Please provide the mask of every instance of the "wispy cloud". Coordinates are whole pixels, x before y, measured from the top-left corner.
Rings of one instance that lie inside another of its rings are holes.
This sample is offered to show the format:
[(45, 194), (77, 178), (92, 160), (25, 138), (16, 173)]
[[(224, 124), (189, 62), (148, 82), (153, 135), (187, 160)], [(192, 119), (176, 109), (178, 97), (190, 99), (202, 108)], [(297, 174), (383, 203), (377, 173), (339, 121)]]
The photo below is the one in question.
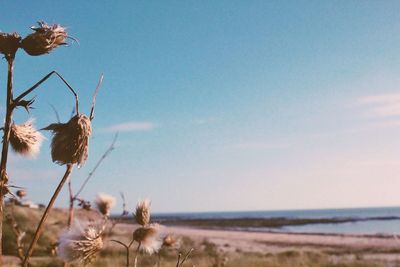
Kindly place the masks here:
[(232, 145), (231, 147), (235, 149), (248, 150), (266, 150), (281, 149), (285, 149), (290, 147), (290, 145), (285, 143), (271, 143), (253, 142), (250, 142), (246, 143), (240, 143)]
[(357, 100), (359, 104), (367, 106), (368, 115), (376, 117), (387, 117), (400, 116), (400, 94), (381, 94), (379, 95), (373, 95), (361, 97)]
[(103, 131), (108, 132), (125, 132), (142, 131), (146, 131), (151, 130), (158, 127), (158, 125), (152, 122), (136, 122), (132, 121), (130, 122), (126, 122), (112, 125), (103, 129)]

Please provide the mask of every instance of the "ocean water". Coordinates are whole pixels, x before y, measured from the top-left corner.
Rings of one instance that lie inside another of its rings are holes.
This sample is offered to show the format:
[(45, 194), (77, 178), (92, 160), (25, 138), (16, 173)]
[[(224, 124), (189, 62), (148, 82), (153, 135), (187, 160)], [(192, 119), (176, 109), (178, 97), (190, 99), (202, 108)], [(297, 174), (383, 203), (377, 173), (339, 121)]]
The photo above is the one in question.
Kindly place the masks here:
[[(229, 219), (236, 218), (274, 218), (278, 217), (293, 218), (309, 218), (313, 219), (320, 218), (356, 218), (367, 219), (362, 221), (340, 223), (328, 224), (312, 224), (297, 226), (287, 226), (280, 228), (256, 228), (246, 230), (259, 231), (271, 231), (282, 232), (305, 233), (324, 233), (347, 234), (380, 234), (389, 235), (400, 234), (400, 207), (384, 207), (380, 208), (360, 208), (338, 209), (299, 210), (265, 211), (226, 212), (210, 212), (188, 213), (178, 213), (160, 214), (154, 215), (159, 219), (169, 219), (173, 218), (182, 219), (220, 219), (225, 218)], [(386, 220), (385, 218), (397, 217), (394, 219)]]

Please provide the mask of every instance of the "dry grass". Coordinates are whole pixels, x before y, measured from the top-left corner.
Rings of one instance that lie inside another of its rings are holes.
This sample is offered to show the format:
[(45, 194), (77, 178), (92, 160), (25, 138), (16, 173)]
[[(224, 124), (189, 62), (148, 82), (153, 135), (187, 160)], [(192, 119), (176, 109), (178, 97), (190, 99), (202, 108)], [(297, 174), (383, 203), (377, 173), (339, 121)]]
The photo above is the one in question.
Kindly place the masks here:
[[(186, 252), (191, 248), (195, 249), (189, 260), (182, 266), (211, 267), (220, 267), (224, 266), (235, 267), (381, 267), (388, 266), (393, 267), (400, 266), (400, 262), (369, 259), (361, 254), (326, 253), (321, 251), (302, 249), (285, 248), (280, 252), (268, 253), (254, 253), (238, 251), (227, 251), (206, 240), (200, 242), (187, 237), (182, 237), (179, 251)], [(66, 226), (67, 211), (60, 209), (53, 209), (46, 224), (46, 232), (40, 239), (32, 260), (32, 266), (50, 267), (61, 266), (61, 261), (52, 255), (48, 245), (57, 242), (59, 232)], [(102, 267), (111, 266), (125, 266), (126, 258), (124, 249), (117, 244), (110, 241), (112, 239), (117, 239), (123, 242), (130, 242), (132, 226), (119, 225), (113, 232), (112, 236), (108, 236), (104, 242), (104, 248), (99, 254), (96, 261), (92, 266)], [(30, 240), (34, 226), (37, 224), (43, 211), (20, 207), (15, 207), (15, 217), (21, 227), (28, 231), (25, 241)], [(161, 251), (162, 259), (162, 267), (175, 267), (177, 259), (177, 250), (170, 249)], [(16, 250), (12, 246), (14, 237), (9, 232), (9, 226), (6, 225), (5, 236), (5, 242), (6, 254), (16, 255)], [(157, 255), (147, 256), (141, 255), (138, 262), (139, 267), (154, 267), (157, 262)], [(96, 218), (100, 216), (97, 212), (78, 209), (76, 213), (76, 218)], [(19, 259), (15, 256), (6, 256), (4, 266), (19, 266)], [(71, 267), (83, 266), (79, 264), (70, 264)], [(131, 259), (133, 263), (133, 254)]]

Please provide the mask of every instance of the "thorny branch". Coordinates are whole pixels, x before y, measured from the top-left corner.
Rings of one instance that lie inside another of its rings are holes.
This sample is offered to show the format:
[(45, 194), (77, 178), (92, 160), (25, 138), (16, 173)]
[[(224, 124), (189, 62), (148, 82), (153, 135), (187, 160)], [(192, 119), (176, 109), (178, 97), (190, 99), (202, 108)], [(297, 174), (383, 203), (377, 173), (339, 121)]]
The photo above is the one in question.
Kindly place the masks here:
[(79, 112), (79, 105), (78, 96), (76, 92), (70, 85), (63, 77), (63, 76), (56, 71), (53, 70), (34, 85), (28, 89), (24, 92), (19, 95), (18, 97), (13, 100), (13, 108), (18, 105), (19, 102), (26, 96), (33, 91), (40, 85), (44, 82), (54, 74), (58, 76), (64, 83), (69, 89), (73, 94), (75, 98), (75, 102), (76, 108), (75, 106), (76, 112), (77, 115)]

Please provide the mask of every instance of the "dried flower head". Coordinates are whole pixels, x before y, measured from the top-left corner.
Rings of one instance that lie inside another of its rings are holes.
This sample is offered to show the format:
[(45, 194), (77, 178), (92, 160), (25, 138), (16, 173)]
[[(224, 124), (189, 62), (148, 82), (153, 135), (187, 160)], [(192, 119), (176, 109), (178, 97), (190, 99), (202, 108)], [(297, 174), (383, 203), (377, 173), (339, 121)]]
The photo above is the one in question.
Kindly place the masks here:
[(49, 25), (42, 21), (38, 22), (39, 27), (30, 27), (34, 32), (29, 35), (22, 40), (21, 45), (25, 52), (32, 56), (36, 56), (46, 54), (50, 52), (55, 48), (61, 45), (66, 45), (66, 39), (69, 38), (65, 28), (59, 25), (60, 24)]
[(72, 228), (62, 234), (59, 239), (59, 256), (64, 260), (68, 262), (75, 261), (82, 261), (85, 265), (93, 261), (97, 252), (102, 249), (103, 245), (103, 241), (101, 236), (104, 229), (104, 225), (98, 225), (94, 223), (89, 222), (83, 223), (76, 220)]
[(116, 202), (116, 198), (113, 197), (113, 196), (103, 193), (99, 192), (96, 196), (95, 204), (100, 213), (106, 216), (109, 216), (111, 208), (112, 208), (115, 206)]
[(135, 218), (136, 222), (141, 225), (144, 226), (148, 225), (150, 222), (150, 207), (151, 203), (149, 199), (146, 199), (139, 201), (136, 207)]
[(170, 234), (167, 234), (163, 239), (162, 246), (168, 248), (172, 248), (177, 247), (178, 243), (179, 243), (177, 238), (174, 236)]
[(17, 33), (4, 33), (0, 32), (0, 53), (5, 55), (6, 56), (10, 56), (15, 54), (18, 49), (20, 44), (21, 38)]
[(25, 156), (34, 156), (38, 154), (40, 149), (40, 146), (43, 140), (43, 135), (33, 127), (33, 120), (29, 120), (23, 124), (18, 125), (14, 124), (11, 125), (10, 136), (10, 143), (14, 151)]
[(56, 123), (48, 126), (43, 130), (51, 130), (54, 134), (51, 145), (52, 150), (51, 152), (53, 161), (61, 165), (68, 164), (74, 164), (83, 165), (88, 156), (88, 152), (89, 138), (91, 134), (91, 123), (89, 118), (82, 114), (78, 114), (73, 117), (66, 123)]
[(22, 198), (26, 196), (27, 194), (26, 190), (22, 189), (16, 191), (16, 195), (20, 198)]
[(145, 252), (145, 253), (152, 254), (158, 251), (161, 247), (162, 243), (159, 237), (160, 230), (160, 226), (157, 224), (151, 224), (149, 225), (144, 227), (140, 227), (135, 230), (133, 234), (133, 239), (140, 244), (140, 246), (141, 250)]

